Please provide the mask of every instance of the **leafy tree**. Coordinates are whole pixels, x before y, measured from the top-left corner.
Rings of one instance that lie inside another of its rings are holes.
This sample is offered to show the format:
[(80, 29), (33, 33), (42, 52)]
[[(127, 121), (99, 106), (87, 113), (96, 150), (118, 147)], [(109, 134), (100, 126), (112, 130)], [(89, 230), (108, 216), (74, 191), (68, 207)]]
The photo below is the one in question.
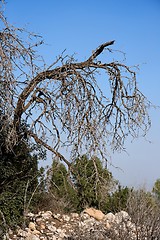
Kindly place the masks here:
[(64, 164), (57, 162), (59, 161), (54, 160), (52, 166), (52, 177), (51, 181), (52, 185), (52, 189), (55, 194), (59, 196), (57, 197), (61, 197), (67, 194), (68, 190), (68, 185), (69, 187), (68, 183), (67, 178), (68, 175), (66, 167), (65, 168)]
[(69, 176), (68, 172), (64, 164), (56, 160), (53, 160), (51, 175), (51, 178), (49, 186), (49, 193), (53, 194), (52, 195), (52, 199), (54, 198), (55, 201), (59, 201), (61, 200), (65, 205), (61, 207), (61, 210), (65, 211), (69, 211), (73, 210), (76, 211), (77, 209), (78, 200), (77, 197), (77, 193), (75, 189), (75, 187)]
[(158, 200), (160, 200), (160, 179), (157, 179), (155, 183), (154, 182), (154, 186), (152, 192), (154, 193)]
[(80, 211), (84, 208), (88, 206), (96, 207), (102, 209), (106, 201), (106, 197), (109, 192), (113, 187), (115, 183), (111, 174), (107, 169), (103, 167), (101, 162), (99, 158), (94, 157), (90, 159), (85, 155), (81, 157), (76, 159), (72, 167), (72, 172), (70, 176), (65, 166), (57, 161), (53, 161), (52, 170), (51, 186), (50, 189), (54, 195), (59, 197), (57, 198), (64, 198), (65, 200), (70, 202), (70, 209), (73, 208), (78, 211)]
[(74, 163), (72, 179), (74, 184), (77, 191), (77, 195), (79, 200), (79, 204), (78, 208), (81, 210), (85, 207), (94, 207), (102, 209), (107, 196), (109, 192), (115, 183), (113, 179), (112, 175), (107, 169), (103, 167), (101, 162), (99, 158), (93, 156), (90, 160), (86, 155), (84, 155), (80, 158), (76, 159), (75, 163)]
[[(102, 44), (84, 61), (79, 62), (72, 56), (61, 54), (50, 66), (42, 65), (42, 60), (35, 49), (43, 43), (43, 39), (22, 29), (17, 28), (9, 24), (1, 10), (0, 15), (1, 24), (0, 37), (1, 64), (0, 81), (1, 88), (0, 95), (1, 107), (10, 123), (10, 127), (7, 131), (7, 148), (12, 151), (21, 138), (20, 134), (20, 130), (23, 120), (31, 126), (26, 130), (27, 136), (34, 141), (52, 152), (56, 157), (65, 162), (70, 170), (71, 164), (63, 154), (64, 150), (69, 147), (71, 154), (69, 158), (73, 160), (80, 156), (82, 152), (86, 152), (92, 157), (95, 153), (100, 154), (102, 158), (106, 158), (106, 153), (109, 147), (116, 150), (122, 149), (126, 138), (129, 134), (134, 138), (139, 136), (141, 133), (145, 134), (150, 125), (150, 120), (148, 114), (148, 109), (151, 104), (141, 92), (138, 87), (136, 76), (135, 68), (131, 68), (124, 63), (124, 59), (120, 60), (114, 56), (112, 60), (113, 52), (111, 48), (115, 41), (109, 41)], [(103, 81), (104, 89), (100, 88), (102, 77)], [(103, 52), (103, 58), (100, 57)]]
[(59, 162), (59, 161), (54, 160), (52, 166), (52, 180), (51, 178), (52, 186), (52, 191), (60, 198), (66, 195), (66, 196), (72, 192), (72, 187), (68, 173), (68, 172), (64, 164)]

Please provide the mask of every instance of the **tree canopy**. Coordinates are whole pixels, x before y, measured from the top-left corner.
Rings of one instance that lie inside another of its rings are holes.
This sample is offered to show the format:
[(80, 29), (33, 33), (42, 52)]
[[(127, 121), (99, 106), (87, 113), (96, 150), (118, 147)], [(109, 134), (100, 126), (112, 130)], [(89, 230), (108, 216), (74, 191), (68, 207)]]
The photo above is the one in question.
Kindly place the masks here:
[[(1, 22), (0, 39), (0, 110), (3, 112), (10, 124), (7, 130), (6, 145), (9, 151), (26, 135), (37, 143), (49, 150), (58, 158), (67, 164), (70, 169), (71, 161), (84, 153), (91, 155), (89, 156), (98, 155), (105, 159), (109, 147), (115, 150), (122, 149), (126, 138), (129, 134), (134, 138), (146, 133), (150, 125), (148, 110), (150, 103), (138, 87), (136, 72), (136, 68), (127, 66), (124, 61), (116, 60), (116, 51), (110, 48), (114, 45), (115, 41), (109, 41), (102, 44), (94, 50), (86, 60), (79, 62), (74, 58), (74, 55), (69, 56), (64, 53), (60, 54), (50, 66), (47, 66), (38, 54), (38, 48), (43, 42), (42, 38), (23, 29), (17, 28), (9, 24), (1, 10), (0, 15)], [(20, 128), (21, 124), (24, 120), (29, 126), (22, 135)], [(67, 148), (69, 148), (70, 155), (68, 159), (65, 154)]]

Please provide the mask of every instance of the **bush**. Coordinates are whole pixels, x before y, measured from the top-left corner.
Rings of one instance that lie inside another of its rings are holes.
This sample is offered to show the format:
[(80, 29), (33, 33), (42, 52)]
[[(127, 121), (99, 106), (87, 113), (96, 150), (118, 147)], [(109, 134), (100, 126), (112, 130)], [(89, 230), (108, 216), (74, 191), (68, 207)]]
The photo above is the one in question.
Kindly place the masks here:
[(118, 189), (112, 193), (107, 197), (107, 199), (105, 207), (105, 212), (111, 212), (115, 213), (119, 211), (124, 210), (127, 208), (128, 201), (130, 194), (130, 193), (134, 190), (127, 187), (123, 187), (120, 185), (118, 185)]
[(146, 239), (156, 239), (158, 240), (160, 235), (160, 223), (159, 219), (160, 213), (160, 207), (153, 195), (149, 192), (148, 192), (143, 189), (142, 189), (135, 191), (135, 190), (131, 192), (128, 201), (127, 207), (126, 209), (130, 216), (131, 216), (132, 220), (135, 224), (137, 240)]
[[(38, 184), (38, 178), (39, 174), (38, 167), (38, 159), (37, 150), (42, 158), (42, 151), (38, 151), (38, 146), (33, 146), (35, 145), (29, 143), (27, 138), (22, 137), (19, 141), (17, 145), (13, 146), (11, 150), (7, 149), (5, 142), (7, 137), (7, 128), (3, 126), (3, 121), (1, 121), (0, 130), (0, 172), (1, 170), (0, 179), (0, 209), (1, 213), (0, 222), (0, 226), (4, 225), (4, 221), (11, 227), (15, 226), (22, 223), (24, 219), (25, 212), (29, 206), (27, 205), (31, 197), (33, 192)], [(25, 131), (26, 125), (24, 124), (21, 129), (22, 135)], [(34, 206), (34, 198), (30, 206), (32, 209)]]

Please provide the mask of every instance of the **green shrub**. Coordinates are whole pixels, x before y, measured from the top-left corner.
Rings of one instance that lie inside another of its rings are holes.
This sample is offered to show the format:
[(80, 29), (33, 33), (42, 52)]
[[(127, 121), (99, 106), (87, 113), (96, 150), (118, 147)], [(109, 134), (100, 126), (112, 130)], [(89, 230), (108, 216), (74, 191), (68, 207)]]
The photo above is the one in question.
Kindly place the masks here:
[[(5, 220), (6, 224), (10, 226), (10, 227), (15, 226), (23, 222), (24, 213), (27, 209), (27, 205), (31, 197), (33, 192), (38, 184), (38, 178), (39, 174), (38, 167), (38, 146), (33, 146), (35, 145), (29, 143), (27, 138), (22, 137), (17, 145), (10, 150), (7, 149), (6, 142), (7, 132), (7, 128), (3, 128), (3, 121), (1, 121), (0, 128), (0, 173), (1, 171), (0, 178), (0, 206), (1, 216), (0, 224), (3, 225)], [(26, 126), (22, 124), (21, 134), (25, 130)], [(32, 209), (34, 206), (34, 198), (30, 205)], [(41, 157), (43, 151), (39, 151)]]
[(130, 193), (134, 190), (127, 187), (123, 187), (120, 185), (118, 185), (118, 189), (112, 193), (108, 195), (106, 202), (106, 204), (104, 208), (105, 210), (105, 212), (111, 212), (115, 213), (121, 210), (126, 210), (130, 194)]

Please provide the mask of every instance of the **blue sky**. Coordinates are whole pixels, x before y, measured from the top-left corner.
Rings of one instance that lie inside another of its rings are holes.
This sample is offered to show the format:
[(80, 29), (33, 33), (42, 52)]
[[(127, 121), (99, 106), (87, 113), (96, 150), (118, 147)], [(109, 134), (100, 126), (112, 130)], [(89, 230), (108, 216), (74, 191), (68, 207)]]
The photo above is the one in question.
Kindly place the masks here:
[[(147, 97), (156, 105), (160, 105), (160, 76), (159, 72), (160, 68), (160, 0), (114, 0), (110, 1), (104, 0), (95, 1), (87, 0), (76, 1), (70, 0), (66, 1), (54, 0), (39, 1), (35, 0), (22, 1), (18, 0), (13, 1), (9, 0), (6, 6), (6, 16), (11, 23), (21, 27), (25, 26), (30, 30), (43, 36), (46, 44), (41, 51), (47, 63), (52, 63), (56, 56), (60, 54), (65, 48), (68, 54), (76, 53), (76, 58), (80, 60), (87, 58), (94, 49), (102, 43), (111, 40), (116, 40), (114, 48), (126, 52), (127, 64), (132, 65), (140, 64), (140, 70), (137, 75), (140, 88)], [(160, 177), (160, 110), (150, 110), (152, 127), (146, 139), (139, 139), (132, 142), (126, 141), (126, 149), (128, 154), (124, 153), (112, 155), (112, 164), (124, 170), (122, 171), (111, 167), (113, 174), (123, 185), (134, 186), (141, 186), (145, 184), (147, 188), (151, 188), (156, 179)]]

